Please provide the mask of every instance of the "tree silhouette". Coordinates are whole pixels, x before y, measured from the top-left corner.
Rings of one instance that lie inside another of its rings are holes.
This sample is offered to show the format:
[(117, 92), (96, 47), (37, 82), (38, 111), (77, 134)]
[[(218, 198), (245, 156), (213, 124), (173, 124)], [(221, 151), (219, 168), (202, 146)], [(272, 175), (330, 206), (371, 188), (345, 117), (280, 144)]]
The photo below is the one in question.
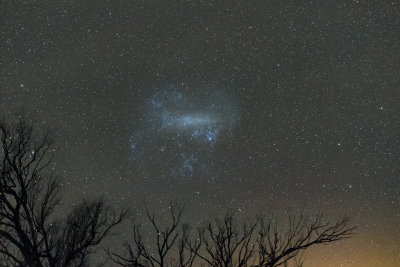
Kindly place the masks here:
[[(179, 250), (177, 259), (173, 259), (168, 261), (167, 257), (170, 253), (179, 236), (178, 227), (179, 227), (182, 213), (182, 207), (176, 204), (171, 203), (169, 207), (170, 217), (170, 223), (162, 230), (160, 224), (156, 221), (154, 213), (153, 215), (147, 206), (145, 210), (146, 217), (156, 235), (152, 243), (155, 247), (155, 253), (149, 251), (148, 246), (143, 240), (143, 236), (141, 232), (141, 225), (137, 224), (133, 224), (133, 245), (129, 244), (125, 244), (124, 248), (129, 256), (123, 256), (113, 253), (109, 249), (108, 253), (111, 259), (119, 265), (124, 266), (165, 266), (173, 264), (175, 266), (192, 266), (195, 255), (194, 253), (189, 253), (188, 259), (185, 254), (184, 244), (184, 239), (179, 240)], [(183, 225), (183, 238), (186, 234), (186, 225)]]
[(220, 267), (225, 266), (245, 266), (254, 253), (255, 244), (251, 242), (253, 233), (258, 222), (244, 222), (240, 231), (236, 226), (233, 214), (229, 213), (221, 220), (216, 219), (214, 223), (210, 222), (204, 227), (198, 229), (198, 240), (201, 240), (204, 249), (202, 250), (197, 249), (197, 251), (192, 247), (191, 242), (187, 241), (186, 243), (188, 250), (196, 254), (200, 258), (206, 262), (211, 266), (216, 266)]
[(3, 119), (0, 123), (0, 137), (1, 141), (0, 162), (0, 264), (4, 266), (49, 266), (53, 267), (66, 266), (83, 266), (87, 263), (89, 255), (94, 252), (97, 245), (109, 234), (111, 229), (122, 221), (126, 215), (126, 211), (114, 212), (101, 200), (91, 201), (84, 201), (73, 209), (68, 215), (66, 220), (59, 220), (55, 218), (54, 213), (59, 203), (60, 179), (51, 172), (52, 157), (50, 151), (52, 143), (50, 131), (42, 133), (35, 132), (32, 124), (20, 119), (14, 123), (10, 123)]
[[(302, 266), (300, 254), (309, 247), (320, 244), (327, 244), (351, 237), (354, 233), (356, 227), (350, 226), (348, 217), (338, 220), (332, 224), (324, 221), (322, 216), (318, 214), (315, 219), (311, 220), (302, 215), (297, 218), (289, 217), (288, 225), (280, 229), (272, 216), (259, 215), (255, 220), (245, 220), (239, 228), (233, 213), (227, 213), (222, 220), (217, 219), (191, 232), (188, 224), (182, 224), (182, 233), (178, 232), (182, 210), (172, 206), (170, 210), (172, 219), (170, 225), (163, 231), (159, 230), (159, 224), (146, 208), (147, 219), (157, 232), (153, 243), (144, 243), (140, 227), (134, 225), (133, 244), (126, 244), (125, 248), (127, 253), (125, 255), (109, 252), (111, 259), (120, 266), (191, 266), (195, 265), (223, 267), (244, 266), (261, 266), (266, 267), (287, 266), (290, 262), (297, 266)], [(176, 239), (180, 239), (176, 244), (177, 248), (173, 247)], [(157, 251), (151, 251), (150, 247), (155, 247)]]
[(334, 225), (327, 222), (323, 222), (322, 214), (318, 214), (314, 220), (310, 220), (304, 217), (303, 213), (298, 219), (289, 216), (289, 225), (287, 231), (280, 231), (275, 221), (270, 217), (261, 216), (259, 220), (259, 226), (257, 245), (258, 263), (254, 266), (262, 266), (269, 267), (285, 265), (290, 260), (296, 257), (302, 251), (314, 245), (321, 244), (326, 244), (351, 237), (354, 233), (355, 227), (349, 227), (349, 218), (347, 217), (338, 220)]

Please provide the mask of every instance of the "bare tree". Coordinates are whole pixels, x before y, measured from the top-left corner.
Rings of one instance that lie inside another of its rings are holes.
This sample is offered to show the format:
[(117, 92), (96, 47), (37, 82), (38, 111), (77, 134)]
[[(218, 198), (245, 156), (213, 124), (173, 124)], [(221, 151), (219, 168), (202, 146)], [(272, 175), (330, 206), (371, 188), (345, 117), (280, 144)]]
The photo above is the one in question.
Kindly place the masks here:
[(246, 266), (247, 262), (254, 254), (255, 243), (251, 243), (253, 234), (258, 222), (244, 222), (241, 229), (238, 229), (235, 223), (233, 214), (226, 214), (223, 220), (216, 220), (215, 223), (210, 223), (205, 227), (198, 229), (198, 235), (199, 239), (203, 245), (203, 250), (193, 248), (190, 242), (186, 242), (186, 245), (189, 251), (196, 254), (200, 258), (212, 266), (224, 267), (241, 266)]
[(83, 202), (70, 213), (66, 221), (55, 219), (54, 212), (60, 202), (59, 196), (60, 188), (60, 179), (51, 172), (52, 157), (49, 152), (52, 142), (49, 131), (39, 134), (34, 131), (32, 123), (27, 123), (22, 119), (15, 123), (8, 123), (4, 118), (0, 123), (0, 137), (1, 141), (0, 164), (0, 264), (7, 266), (84, 266), (96, 246), (109, 234), (111, 229), (122, 221), (126, 215), (126, 211), (115, 213), (102, 201)]
[[(191, 266), (195, 265), (224, 267), (243, 266), (261, 266), (265, 267), (294, 265), (292, 266), (302, 267), (302, 252), (313, 245), (326, 244), (348, 238), (353, 235), (355, 227), (350, 226), (348, 218), (340, 219), (335, 224), (325, 223), (321, 215), (317, 215), (315, 219), (310, 221), (303, 214), (296, 219), (289, 217), (288, 224), (285, 228), (279, 228), (273, 217), (259, 216), (255, 221), (245, 220), (239, 228), (233, 214), (228, 214), (221, 220), (216, 220), (196, 229), (196, 231), (191, 231), (189, 224), (183, 224), (181, 233), (177, 232), (181, 219), (182, 210), (171, 205), (170, 214), (170, 224), (161, 232), (159, 224), (146, 206), (146, 217), (149, 223), (155, 231), (156, 237), (151, 243), (142, 241), (149, 238), (144, 237), (139, 225), (133, 225), (133, 244), (125, 244), (126, 255), (124, 256), (109, 251), (109, 255), (114, 262), (121, 266)], [(154, 247), (157, 249), (152, 251), (149, 247)]]
[[(312, 246), (319, 244), (326, 244), (351, 237), (354, 233), (355, 227), (349, 226), (349, 221), (348, 217), (339, 220), (334, 224), (327, 223), (323, 222), (322, 214), (318, 214), (314, 220), (310, 221), (302, 214), (297, 220), (289, 216), (289, 225), (287, 231), (279, 230), (275, 221), (270, 217), (260, 216), (259, 222), (260, 226), (258, 234), (257, 249), (258, 266), (272, 267), (273, 266), (285, 266), (292, 259), (298, 256), (304, 250)], [(295, 264), (301, 266), (300, 261)]]
[[(182, 245), (180, 245), (179, 252), (179, 259), (168, 259), (167, 256), (171, 251), (179, 236), (178, 227), (179, 227), (183, 208), (176, 204), (171, 203), (169, 207), (170, 219), (170, 223), (162, 231), (161, 226), (155, 219), (155, 215), (150, 212), (146, 205), (146, 217), (154, 232), (155, 236), (154, 242), (151, 244), (155, 246), (155, 251), (151, 251), (144, 241), (142, 236), (141, 225), (137, 224), (133, 224), (133, 244), (125, 244), (124, 248), (128, 255), (124, 256), (108, 251), (110, 258), (119, 265), (124, 266), (165, 266), (169, 265), (190, 266), (194, 262), (190, 255), (188, 260), (185, 256)], [(184, 232), (186, 231), (184, 227)]]
[(198, 252), (202, 244), (201, 239), (199, 238), (195, 239), (191, 239), (190, 236), (190, 225), (186, 223), (182, 226), (182, 236), (179, 242), (179, 254), (178, 252), (179, 259), (178, 266), (181, 267), (189, 267), (193, 266), (195, 260), (198, 254)]

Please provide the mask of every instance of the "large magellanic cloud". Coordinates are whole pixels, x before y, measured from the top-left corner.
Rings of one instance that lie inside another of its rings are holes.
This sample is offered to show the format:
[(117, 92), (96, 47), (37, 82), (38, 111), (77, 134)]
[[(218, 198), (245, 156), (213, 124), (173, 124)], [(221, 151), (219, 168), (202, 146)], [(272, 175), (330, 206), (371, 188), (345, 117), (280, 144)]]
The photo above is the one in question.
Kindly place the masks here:
[(135, 125), (131, 140), (131, 146), (133, 159), (155, 158), (167, 153), (173, 164), (168, 165), (169, 172), (176, 176), (194, 177), (196, 173), (204, 176), (204, 170), (210, 171), (214, 166), (213, 151), (218, 143), (230, 137), (239, 117), (238, 105), (231, 96), (216, 90), (182, 90), (172, 87), (167, 90), (158, 90), (144, 102), (146, 113)]

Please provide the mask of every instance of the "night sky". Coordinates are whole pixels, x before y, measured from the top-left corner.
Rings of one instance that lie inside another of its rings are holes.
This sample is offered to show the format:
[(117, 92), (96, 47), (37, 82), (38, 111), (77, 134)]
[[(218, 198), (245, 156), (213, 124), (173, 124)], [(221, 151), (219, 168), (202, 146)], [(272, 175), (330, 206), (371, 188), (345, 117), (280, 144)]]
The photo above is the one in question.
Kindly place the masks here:
[[(322, 211), (331, 221), (347, 213), (358, 227), (358, 233), (354, 238), (307, 251), (305, 266), (400, 266), (400, 1), (345, 1), (138, 1), (6, 1), (0, 3), (0, 113), (25, 114), (39, 125), (56, 129), (56, 170), (64, 179), (63, 204), (66, 208), (86, 198), (103, 195), (115, 208), (130, 207), (140, 215), (143, 200), (148, 200), (161, 217), (172, 198), (185, 203), (186, 217), (193, 223), (201, 222), (230, 209), (240, 217), (250, 216), (258, 211), (273, 210), (275, 214), (296, 213), (304, 207), (310, 215)], [(121, 237), (130, 237), (127, 229)]]

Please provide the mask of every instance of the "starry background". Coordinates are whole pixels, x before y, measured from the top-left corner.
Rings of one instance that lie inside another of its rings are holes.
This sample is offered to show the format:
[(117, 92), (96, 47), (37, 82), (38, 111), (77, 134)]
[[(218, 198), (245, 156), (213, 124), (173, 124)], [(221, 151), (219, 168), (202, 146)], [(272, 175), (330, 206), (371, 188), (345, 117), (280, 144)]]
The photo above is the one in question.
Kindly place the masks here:
[(311, 215), (320, 210), (331, 220), (348, 213), (359, 228), (356, 238), (328, 246), (310, 250), (306, 257), (306, 266), (400, 266), (400, 1), (388, 1), (183, 1), (6, 1), (0, 3), (0, 108), (2, 114), (23, 113), (46, 127), (57, 128), (56, 169), (64, 178), (64, 206), (72, 205), (82, 198), (103, 195), (116, 207), (131, 207), (136, 211), (145, 198), (156, 208), (166, 207), (172, 198), (186, 203), (186, 216), (195, 221), (201, 221), (231, 208), (240, 216), (250, 215), (260, 210), (272, 210), (276, 213), (295, 212), (305, 206)]

